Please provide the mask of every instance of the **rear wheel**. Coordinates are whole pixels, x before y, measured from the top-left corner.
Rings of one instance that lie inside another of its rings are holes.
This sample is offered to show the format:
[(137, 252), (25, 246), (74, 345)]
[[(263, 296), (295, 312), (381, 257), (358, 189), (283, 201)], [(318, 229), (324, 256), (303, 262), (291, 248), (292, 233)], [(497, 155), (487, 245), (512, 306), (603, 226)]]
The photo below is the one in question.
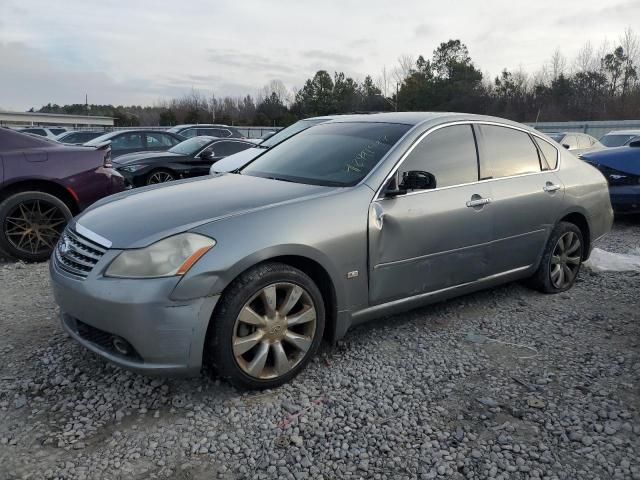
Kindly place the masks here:
[(325, 314), (321, 293), (313, 281), (303, 272), (288, 265), (279, 263), (267, 263), (256, 267), (242, 274), (226, 291), (212, 321), (209, 334), (208, 351), (211, 363), (220, 376), (239, 388), (254, 389), (271, 388), (281, 385), (296, 376), (306, 365), (318, 350), (324, 330)]
[(14, 194), (4, 200), (0, 205), (0, 222), (2, 227), (0, 233), (0, 249), (15, 258), (26, 261), (44, 261), (49, 257), (61, 233), (72, 216), (70, 209), (63, 201), (48, 193), (36, 191), (28, 191)]
[(167, 170), (154, 170), (148, 174), (145, 181), (146, 185), (151, 185), (155, 184), (164, 183), (175, 180), (175, 175), (171, 171)]
[(576, 225), (568, 222), (560, 222), (553, 231), (546, 246), (539, 268), (529, 282), (531, 286), (545, 293), (559, 293), (570, 289), (574, 284), (581, 267), (583, 255), (584, 243), (581, 231)]

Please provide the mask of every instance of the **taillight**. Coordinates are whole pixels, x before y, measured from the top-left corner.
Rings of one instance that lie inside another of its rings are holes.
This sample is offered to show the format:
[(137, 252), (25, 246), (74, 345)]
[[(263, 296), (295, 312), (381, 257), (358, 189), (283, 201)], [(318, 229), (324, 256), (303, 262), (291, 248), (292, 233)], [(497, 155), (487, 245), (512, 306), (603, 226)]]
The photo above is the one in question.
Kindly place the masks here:
[(103, 162), (103, 167), (106, 168), (112, 168), (113, 164), (112, 163), (111, 151), (111, 147), (109, 147), (105, 150)]

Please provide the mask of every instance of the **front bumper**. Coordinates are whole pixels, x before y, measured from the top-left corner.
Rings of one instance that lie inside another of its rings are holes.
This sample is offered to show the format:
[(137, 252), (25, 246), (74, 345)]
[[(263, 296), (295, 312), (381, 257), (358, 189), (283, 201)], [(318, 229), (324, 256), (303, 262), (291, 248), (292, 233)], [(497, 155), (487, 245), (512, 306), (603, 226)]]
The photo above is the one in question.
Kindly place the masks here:
[[(54, 255), (50, 262), (50, 273), (55, 300), (60, 307), (62, 325), (71, 336), (85, 347), (119, 366), (144, 373), (179, 375), (196, 375), (201, 369), (207, 327), (219, 296), (213, 296), (181, 301), (170, 300), (170, 296), (180, 279), (175, 277), (136, 280), (109, 278), (93, 272), (85, 279), (77, 278), (60, 269)], [(113, 336), (121, 337), (133, 347), (130, 355), (119, 354), (109, 343)]]
[(634, 213), (640, 213), (640, 185), (621, 185), (619, 186), (609, 186), (609, 191), (612, 205), (615, 212), (620, 214), (625, 213), (633, 214)]

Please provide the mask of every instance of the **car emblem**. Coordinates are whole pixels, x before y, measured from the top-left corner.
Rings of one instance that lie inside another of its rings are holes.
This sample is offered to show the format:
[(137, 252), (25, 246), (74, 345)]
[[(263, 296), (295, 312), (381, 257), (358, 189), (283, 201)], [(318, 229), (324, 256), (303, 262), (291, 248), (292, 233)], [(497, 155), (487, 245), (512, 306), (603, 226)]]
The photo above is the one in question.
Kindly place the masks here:
[(70, 249), (70, 247), (65, 238), (64, 237), (60, 239), (60, 240), (58, 248), (61, 255), (64, 255), (68, 253)]

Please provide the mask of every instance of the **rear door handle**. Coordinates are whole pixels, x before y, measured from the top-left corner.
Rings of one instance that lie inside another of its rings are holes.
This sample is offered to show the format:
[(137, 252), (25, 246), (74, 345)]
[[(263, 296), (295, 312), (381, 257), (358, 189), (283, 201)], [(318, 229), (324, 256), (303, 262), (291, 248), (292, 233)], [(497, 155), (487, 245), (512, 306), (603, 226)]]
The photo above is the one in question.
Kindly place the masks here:
[(478, 199), (470, 200), (466, 202), (466, 206), (469, 207), (473, 207), (482, 206), (491, 203), (491, 199), (489, 198), (480, 198)]
[(547, 192), (551, 193), (556, 191), (560, 189), (562, 187), (559, 185), (550, 183), (549, 181), (543, 188), (544, 191)]

